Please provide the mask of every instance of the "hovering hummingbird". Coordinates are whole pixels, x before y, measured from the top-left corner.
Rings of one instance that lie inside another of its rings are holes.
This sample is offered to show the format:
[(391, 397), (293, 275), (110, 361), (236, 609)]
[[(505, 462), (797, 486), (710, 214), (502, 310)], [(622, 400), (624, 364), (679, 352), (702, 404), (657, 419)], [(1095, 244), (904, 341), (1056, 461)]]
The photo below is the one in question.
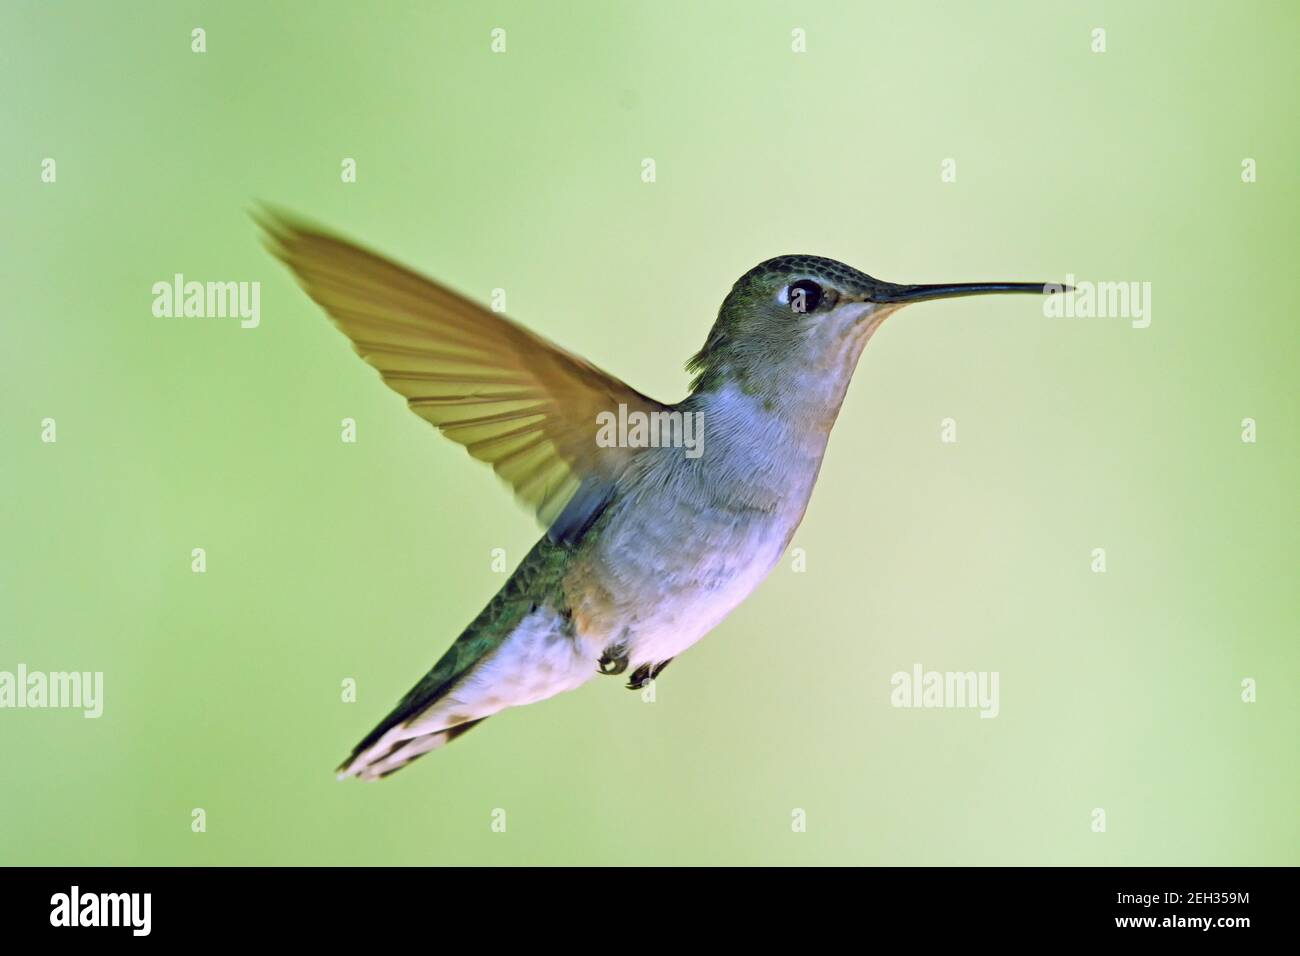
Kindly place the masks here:
[[(336, 236), (277, 214), (265, 215), (268, 245), (350, 340), (355, 350), (414, 411), (496, 471), (548, 529), (485, 608), (338, 769), (340, 778), (380, 779), (463, 734), (492, 714), (571, 690), (600, 674), (631, 673), (628, 688), (641, 689), (741, 603), (777, 564), (805, 513), (831, 431), (862, 350), (886, 317), (908, 303), (969, 295), (1060, 292), (1059, 284), (998, 282), (904, 285), (879, 280), (833, 259), (786, 254), (764, 261), (740, 277), (726, 296), (704, 346), (686, 365), (694, 375), (689, 395), (676, 405), (661, 404), (580, 358), (436, 282)], [(694, 458), (670, 443), (598, 441), (602, 418), (673, 412), (698, 416), (708, 440)]]

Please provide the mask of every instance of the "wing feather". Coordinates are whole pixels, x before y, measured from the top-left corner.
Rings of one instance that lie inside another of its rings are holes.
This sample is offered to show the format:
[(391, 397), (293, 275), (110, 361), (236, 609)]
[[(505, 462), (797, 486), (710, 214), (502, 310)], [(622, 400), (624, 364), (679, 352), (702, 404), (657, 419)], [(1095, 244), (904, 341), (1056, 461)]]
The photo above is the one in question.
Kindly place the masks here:
[(259, 219), (268, 234), (270, 250), (290, 267), (302, 286), (349, 339), (354, 349), (412, 409), (475, 457), (491, 465), (559, 539), (584, 529), (639, 449), (599, 447), (596, 442), (598, 413), (617, 412), (620, 404), (647, 414), (667, 408), (575, 355), (440, 284), (346, 240), (280, 214), (267, 213)]

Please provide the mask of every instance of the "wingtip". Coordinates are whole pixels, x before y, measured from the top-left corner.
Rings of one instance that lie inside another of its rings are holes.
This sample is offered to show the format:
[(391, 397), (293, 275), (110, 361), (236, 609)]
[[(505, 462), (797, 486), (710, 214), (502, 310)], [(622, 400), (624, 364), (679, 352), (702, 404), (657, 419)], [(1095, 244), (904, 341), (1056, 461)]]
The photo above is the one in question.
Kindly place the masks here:
[(284, 207), (269, 201), (259, 199), (253, 201), (248, 210), (249, 216), (258, 227), (262, 229), (266, 236), (283, 246), (298, 236), (309, 235), (329, 236), (328, 230), (303, 216)]
[(254, 200), (247, 210), (248, 214), (255, 224), (269, 233), (275, 233), (281, 229), (284, 219), (283, 211), (270, 202), (263, 200)]
[(281, 209), (268, 202), (257, 200), (248, 210), (249, 216), (261, 231), (261, 241), (264, 248), (274, 256), (282, 261), (287, 261), (287, 247), (292, 238), (293, 227), (289, 216)]

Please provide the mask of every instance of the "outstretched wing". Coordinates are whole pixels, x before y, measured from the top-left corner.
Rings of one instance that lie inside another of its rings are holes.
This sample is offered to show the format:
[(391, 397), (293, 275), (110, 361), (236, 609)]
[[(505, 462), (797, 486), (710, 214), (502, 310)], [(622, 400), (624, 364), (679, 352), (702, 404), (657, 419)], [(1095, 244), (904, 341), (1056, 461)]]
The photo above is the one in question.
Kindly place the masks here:
[(597, 446), (597, 415), (605, 410), (617, 414), (620, 404), (648, 414), (666, 408), (577, 356), (431, 280), (352, 243), (279, 214), (265, 213), (259, 218), (268, 235), (270, 249), (291, 268), (308, 294), (326, 311), (364, 360), (378, 370), (386, 385), (405, 397), (412, 410), (494, 469), (537, 514), (555, 541), (575, 539), (601, 510), (617, 477), (639, 449)]

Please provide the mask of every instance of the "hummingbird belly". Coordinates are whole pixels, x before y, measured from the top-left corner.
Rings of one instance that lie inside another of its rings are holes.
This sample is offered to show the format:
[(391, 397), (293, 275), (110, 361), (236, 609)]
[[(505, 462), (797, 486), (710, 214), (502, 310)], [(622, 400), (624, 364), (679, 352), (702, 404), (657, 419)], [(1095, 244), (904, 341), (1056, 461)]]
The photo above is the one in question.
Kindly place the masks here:
[(616, 504), (588, 554), (576, 562), (565, 583), (579, 632), (603, 642), (608, 654), (626, 659), (629, 667), (666, 662), (697, 642), (752, 593), (779, 561), (803, 513), (806, 498), (766, 511), (748, 513), (689, 503), (666, 493), (660, 501), (641, 496)]
[(551, 607), (539, 606), (521, 621), (497, 650), (482, 661), (439, 705), (440, 715), (432, 722), (448, 721), (460, 723), (488, 716), (506, 707), (527, 705), (576, 688), (596, 675), (590, 649), (574, 638), (569, 620)]
[(697, 642), (751, 594), (777, 564), (804, 515), (820, 467), (829, 427), (813, 427), (787, 416), (739, 388), (728, 385), (690, 408), (702, 411), (708, 444), (701, 457), (689, 458), (676, 448), (654, 448), (603, 514), (566, 575), (565, 589), (579, 633), (605, 640), (608, 657), (625, 659), (631, 668), (664, 663)]

